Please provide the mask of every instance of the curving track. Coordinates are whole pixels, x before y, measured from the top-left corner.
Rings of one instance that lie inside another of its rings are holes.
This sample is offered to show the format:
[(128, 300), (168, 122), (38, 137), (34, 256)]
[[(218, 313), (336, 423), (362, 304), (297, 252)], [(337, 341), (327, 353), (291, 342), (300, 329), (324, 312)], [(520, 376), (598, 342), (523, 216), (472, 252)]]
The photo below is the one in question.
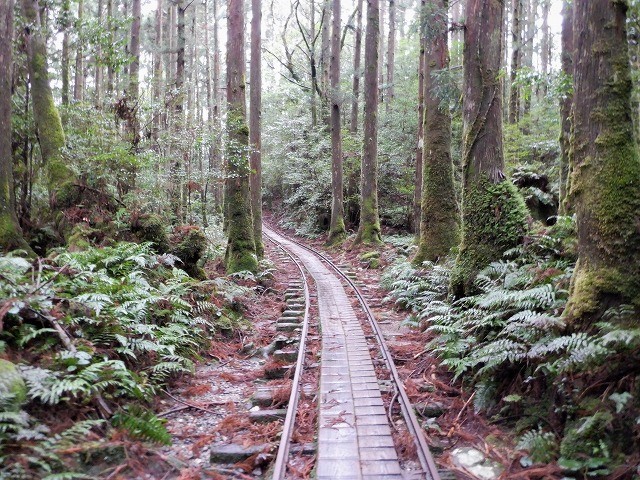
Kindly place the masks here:
[[(349, 284), (349, 291), (358, 298), (361, 307), (371, 324), (394, 385), (394, 398), (398, 399), (408, 428), (415, 440), (422, 472), (412, 472), (422, 478), (436, 480), (440, 478), (419, 425), (373, 315), (355, 284), (323, 254), (264, 227), (265, 236), (288, 252), (303, 273), (302, 265), (315, 281), (322, 334), (322, 351), (320, 381), (318, 444), (316, 467), (316, 476), (319, 480), (340, 479), (404, 479), (394, 444), (387, 414), (363, 329), (353, 308), (343, 281)], [(275, 463), (273, 479), (285, 479), (290, 438), (293, 428), (303, 354), (299, 358), (281, 444)], [(305, 279), (306, 313), (302, 338), (304, 343), (309, 304), (307, 283)]]

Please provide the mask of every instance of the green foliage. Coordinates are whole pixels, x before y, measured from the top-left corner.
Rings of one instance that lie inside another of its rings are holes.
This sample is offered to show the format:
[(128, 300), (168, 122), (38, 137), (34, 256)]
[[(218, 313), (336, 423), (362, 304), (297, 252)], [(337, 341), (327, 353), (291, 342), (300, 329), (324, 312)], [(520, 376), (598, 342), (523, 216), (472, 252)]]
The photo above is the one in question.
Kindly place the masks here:
[(516, 426), (523, 431), (518, 447), (529, 452), (530, 461), (548, 463), (557, 460), (562, 467), (584, 476), (600, 476), (612, 471), (624, 456), (638, 448), (637, 439), (640, 404), (635, 383), (640, 377), (635, 359), (640, 355), (640, 330), (637, 323), (638, 311), (629, 306), (609, 309), (599, 323), (579, 330), (571, 330), (562, 316), (568, 297), (568, 289), (575, 262), (575, 252), (570, 247), (575, 225), (570, 219), (561, 216), (555, 225), (527, 238), (525, 244), (506, 252), (504, 260), (493, 263), (474, 278), (476, 294), (455, 300), (448, 296), (446, 287), (451, 273), (450, 265), (424, 264), (422, 269), (416, 269), (406, 262), (395, 264), (384, 273), (382, 284), (399, 305), (411, 311), (410, 323), (421, 326), (433, 335), (427, 346), (459, 379), (475, 389), (475, 409), (508, 416), (515, 412), (519, 420)]
[[(10, 256), (0, 257), (0, 297), (8, 299), (1, 338), (5, 346), (22, 355), (18, 373), (26, 386), (27, 408), (69, 408), (90, 414), (96, 404), (105, 404), (117, 411), (111, 422), (137, 439), (167, 444), (170, 438), (161, 421), (145, 408), (172, 377), (193, 371), (195, 361), (215, 331), (232, 328), (239, 324), (239, 316), (227, 308), (221, 308), (211, 299), (211, 291), (230, 300), (248, 291), (227, 280), (219, 279), (199, 284), (175, 266), (176, 256), (154, 254), (150, 244), (117, 243), (110, 247), (98, 248), (88, 247), (84, 251), (71, 252), (61, 249), (48, 258), (32, 261)], [(55, 474), (60, 478), (76, 478), (66, 469), (70, 459), (56, 452), (68, 445), (85, 442), (90, 429), (102, 423), (78, 422), (65, 432), (53, 434), (44, 424), (20, 410), (0, 412), (0, 454), (3, 458), (0, 478), (39, 478)], [(56, 324), (68, 333), (66, 341), (60, 336)]]
[(117, 412), (113, 417), (111, 421), (114, 426), (124, 428), (132, 438), (153, 442), (165, 445), (171, 444), (171, 436), (167, 431), (164, 425), (165, 422), (157, 417), (153, 412), (134, 405), (132, 405), (124, 410)]

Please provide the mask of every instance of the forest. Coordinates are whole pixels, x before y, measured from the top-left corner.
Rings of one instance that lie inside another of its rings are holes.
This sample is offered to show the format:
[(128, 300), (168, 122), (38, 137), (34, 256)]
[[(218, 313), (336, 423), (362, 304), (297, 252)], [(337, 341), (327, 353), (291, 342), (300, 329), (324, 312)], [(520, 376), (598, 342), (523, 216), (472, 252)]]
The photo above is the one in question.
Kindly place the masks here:
[[(268, 478), (268, 465), (227, 470), (166, 453), (178, 442), (199, 445), (234, 438), (234, 428), (274, 441), (279, 432), (248, 426), (227, 412), (212, 432), (185, 441), (174, 429), (167, 404), (207, 412), (218, 404), (193, 402), (182, 390), (232, 391), (254, 374), (232, 370), (270, 342), (263, 330), (284, 304), (291, 273), (262, 229), (279, 230), (351, 266), (375, 293), (378, 316), (395, 318), (413, 347), (392, 346), (395, 357), (412, 360), (409, 372), (432, 377), (455, 412), (424, 417), (422, 427), (440, 468), (453, 468), (450, 452), (456, 445), (484, 445), (484, 456), (502, 465), (500, 479), (640, 479), (640, 4), (639, 0), (119, 0), (0, 0), (0, 478), (57, 480), (77, 478)], [(218, 365), (226, 383), (198, 384), (210, 365)], [(461, 469), (454, 478), (499, 478), (476, 476)]]

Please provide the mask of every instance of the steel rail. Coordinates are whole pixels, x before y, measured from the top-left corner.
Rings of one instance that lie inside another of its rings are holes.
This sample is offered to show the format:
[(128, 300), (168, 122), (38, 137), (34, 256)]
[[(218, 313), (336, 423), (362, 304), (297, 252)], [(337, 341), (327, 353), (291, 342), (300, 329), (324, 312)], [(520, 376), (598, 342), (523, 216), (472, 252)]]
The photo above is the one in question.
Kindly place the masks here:
[(306, 337), (308, 332), (310, 300), (309, 290), (305, 272), (302, 266), (298, 261), (293, 254), (288, 251), (273, 238), (268, 234), (265, 228), (264, 235), (284, 252), (293, 261), (300, 272), (302, 278), (305, 303), (305, 308), (302, 326), (301, 338), (299, 345), (297, 361), (289, 400), (280, 443), (274, 463), (274, 467), (272, 479), (277, 480), (284, 480), (288, 461), (290, 443), (295, 423), (296, 413), (299, 396), (301, 378), (303, 367), (305, 352)]
[(289, 241), (312, 253), (320, 258), (342, 277), (353, 290), (374, 331), (383, 357), (390, 371), (398, 396), (400, 406), (408, 428), (414, 439), (417, 449), (417, 453), (422, 470), (427, 475), (426, 480), (441, 480), (440, 476), (423, 433), (422, 428), (416, 416), (411, 403), (405, 391), (393, 359), (384, 339), (384, 335), (362, 293), (353, 280), (346, 275), (329, 257), (313, 248), (287, 237)]

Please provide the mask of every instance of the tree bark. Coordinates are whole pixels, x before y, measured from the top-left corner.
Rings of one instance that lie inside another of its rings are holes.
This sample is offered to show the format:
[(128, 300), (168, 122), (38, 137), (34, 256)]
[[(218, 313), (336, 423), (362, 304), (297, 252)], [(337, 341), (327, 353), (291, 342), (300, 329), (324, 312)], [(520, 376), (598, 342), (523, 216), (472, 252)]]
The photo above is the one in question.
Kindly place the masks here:
[(155, 24), (155, 38), (156, 47), (154, 51), (153, 86), (153, 95), (155, 107), (154, 109), (153, 130), (152, 139), (155, 143), (154, 148), (158, 148), (157, 147), (161, 125), (161, 119), (163, 91), (163, 63), (162, 59), (163, 37), (163, 0), (157, 0)]
[(571, 322), (581, 322), (583, 327), (600, 318), (608, 308), (626, 304), (640, 306), (640, 277), (637, 272), (640, 261), (640, 231), (638, 214), (640, 210), (640, 158), (634, 134), (630, 103), (632, 86), (628, 56), (626, 21), (627, 2), (613, 2), (609, 0), (574, 0), (574, 41), (574, 96), (581, 101), (573, 102), (574, 122), (572, 176), (569, 195), (576, 215), (578, 234), (578, 261), (572, 277), (569, 300), (563, 315)]
[(331, 65), (330, 72), (331, 88), (330, 92), (331, 108), (331, 116), (330, 120), (332, 148), (332, 202), (330, 226), (328, 242), (332, 244), (343, 240), (346, 235), (344, 219), (343, 188), (343, 166), (340, 110), (341, 106), (340, 89), (340, 46), (341, 24), (341, 0), (333, 0), (333, 22), (331, 44)]
[[(542, 35), (540, 51), (541, 72), (545, 80), (549, 72), (549, 61), (551, 54), (551, 44), (549, 24), (550, 0), (542, 0)], [(540, 93), (544, 97), (547, 93), (547, 82), (543, 80)]]
[[(103, 80), (104, 72), (102, 56), (102, 48), (100, 42), (96, 45), (95, 66), (94, 76), (95, 78), (95, 88), (94, 103), (97, 109), (101, 109), (103, 104)], [(97, 14), (99, 25), (104, 25), (104, 15), (103, 0), (99, 0), (97, 6)]]
[(70, 31), (70, 0), (65, 0), (62, 2), (61, 15), (61, 28), (63, 32), (61, 59), (61, 77), (62, 86), (61, 93), (62, 105), (69, 105), (70, 84), (69, 80), (70, 78)]
[[(114, 0), (107, 0), (107, 23), (108, 35), (112, 44), (113, 44), (114, 40)], [(107, 94), (112, 95), (114, 91), (115, 75), (113, 63), (110, 61), (107, 66)]]
[(261, 23), (262, 15), (261, 0), (252, 0), (251, 40), (250, 81), (250, 124), (249, 128), (250, 136), (250, 158), (251, 174), (250, 179), (251, 201), (253, 220), (253, 231), (256, 253), (260, 259), (264, 253), (264, 247), (262, 241), (262, 194), (261, 189), (262, 185), (261, 162)]
[[(423, 30), (421, 29), (419, 43), (418, 88), (418, 131), (415, 164), (415, 176), (413, 202), (411, 225), (413, 233), (419, 236), (420, 228), (422, 194), (423, 180), (423, 158), (424, 136), (424, 98), (425, 60), (426, 38)], [(420, 6), (421, 12), (425, 12), (427, 0), (420, 0)], [(423, 13), (421, 13), (420, 17), (422, 22)]]
[[(84, 95), (84, 56), (83, 41), (81, 37), (77, 43), (75, 65), (74, 88), (74, 100), (77, 102), (83, 101)], [(76, 30), (79, 36), (80, 35), (83, 18), (84, 4), (84, 0), (78, 0), (78, 16), (76, 24)]]
[(355, 34), (354, 57), (354, 71), (353, 76), (352, 99), (350, 129), (351, 133), (356, 134), (358, 130), (359, 102), (360, 88), (361, 65), (362, 35), (362, 20), (363, 0), (358, 0), (357, 6), (356, 29)]
[(512, 20), (511, 24), (512, 32), (512, 54), (511, 59), (510, 82), (509, 118), (509, 123), (513, 124), (518, 122), (520, 114), (520, 89), (517, 83), (517, 77), (521, 66), (522, 50), (522, 36), (521, 20), (523, 9), (523, 0), (512, 0)]
[(512, 183), (506, 180), (503, 172), (504, 162), (502, 139), (502, 93), (500, 71), (502, 55), (503, 0), (468, 0), (465, 18), (476, 20), (466, 22), (464, 49), (463, 112), (464, 129), (463, 134), (463, 228), (461, 245), (452, 276), (451, 288), (455, 296), (473, 293), (476, 274), (491, 262), (500, 258), (504, 251), (517, 245), (525, 234), (527, 211), (523, 201)]
[(381, 244), (381, 233), (378, 206), (377, 183), (377, 148), (378, 126), (378, 80), (379, 28), (379, 0), (367, 0), (367, 21), (365, 41), (365, 65), (364, 82), (365, 96), (363, 134), (364, 132), (361, 174), (361, 189), (360, 222), (356, 239), (356, 243), (375, 244)]
[(225, 259), (228, 273), (248, 270), (255, 273), (258, 268), (253, 230), (249, 181), (250, 169), (248, 154), (249, 142), (249, 134), (246, 122), (245, 87), (245, 49), (244, 0), (229, 0), (227, 16), (227, 103), (228, 107), (227, 120), (228, 137), (227, 150), (226, 206), (228, 241)]
[(19, 248), (30, 250), (23, 237), (15, 212), (15, 200), (13, 176), (12, 137), (11, 115), (12, 111), (12, 70), (13, 14), (14, 4), (13, 0), (0, 1), (0, 251), (7, 251)]
[(330, 28), (332, 15), (331, 0), (324, 0), (322, 19), (321, 44), (321, 56), (320, 63), (321, 67), (320, 88), (322, 95), (321, 101), (322, 103), (322, 111), (321, 116), (324, 124), (330, 128), (330, 92), (331, 88), (330, 79), (331, 37)]
[(573, 0), (564, 0), (562, 13), (563, 19), (561, 39), (562, 47), (562, 55), (561, 60), (562, 68), (562, 72), (565, 77), (565, 83), (571, 86), (560, 98), (560, 108), (561, 122), (560, 145), (561, 149), (560, 164), (560, 186), (559, 190), (560, 204), (559, 210), (561, 214), (567, 214), (569, 209), (567, 203), (567, 193), (569, 185), (569, 168), (572, 163), (571, 158), (572, 109), (573, 99), (573, 64), (574, 46), (573, 15), (574, 7)]
[(388, 113), (391, 109), (391, 105), (395, 94), (394, 89), (395, 48), (396, 26), (396, 0), (389, 0), (389, 28), (387, 50), (387, 61), (386, 76), (387, 92), (385, 98), (385, 106)]
[(446, 257), (459, 240), (459, 219), (451, 155), (451, 116), (448, 105), (441, 105), (441, 98), (436, 94), (438, 90), (438, 81), (435, 74), (449, 68), (448, 41), (448, 0), (431, 0), (431, 4), (436, 9), (436, 14), (429, 29), (431, 33), (426, 43), (424, 66), (425, 66), (424, 91), (424, 117), (423, 180), (422, 199), (421, 203), (420, 236), (417, 255), (414, 260), (418, 265), (427, 260), (434, 262)]
[(379, 9), (379, 33), (380, 37), (379, 41), (378, 68), (379, 82), (378, 80), (379, 98), (379, 103), (383, 103), (385, 96), (384, 60), (385, 31), (384, 32), (385, 18), (385, 1), (383, 1)]
[[(533, 71), (533, 57), (535, 36), (538, 0), (527, 0), (526, 19), (526, 29), (523, 29), (524, 35), (524, 43), (523, 48), (522, 63), (529, 71)], [(522, 99), (522, 112), (524, 116), (528, 115), (531, 109), (532, 99), (532, 92), (529, 91), (527, 95)], [(526, 133), (529, 133), (525, 130), (522, 130)]]
[(22, 0), (22, 10), (26, 22), (25, 33), (32, 97), (32, 105), (35, 125), (42, 158), (46, 173), (46, 183), (49, 195), (50, 207), (55, 209), (68, 203), (70, 191), (73, 183), (73, 174), (62, 154), (62, 150), (65, 144), (65, 137), (58, 110), (55, 105), (51, 88), (49, 83), (47, 54), (45, 38), (42, 34), (38, 0)]
[(134, 152), (137, 150), (140, 139), (139, 132), (138, 110), (137, 106), (139, 94), (139, 77), (140, 55), (140, 38), (141, 16), (141, 0), (133, 0), (132, 5), (132, 20), (130, 36), (130, 47), (131, 61), (129, 71), (129, 82), (127, 94), (127, 103), (130, 110), (130, 114), (128, 118), (127, 125), (130, 143)]

